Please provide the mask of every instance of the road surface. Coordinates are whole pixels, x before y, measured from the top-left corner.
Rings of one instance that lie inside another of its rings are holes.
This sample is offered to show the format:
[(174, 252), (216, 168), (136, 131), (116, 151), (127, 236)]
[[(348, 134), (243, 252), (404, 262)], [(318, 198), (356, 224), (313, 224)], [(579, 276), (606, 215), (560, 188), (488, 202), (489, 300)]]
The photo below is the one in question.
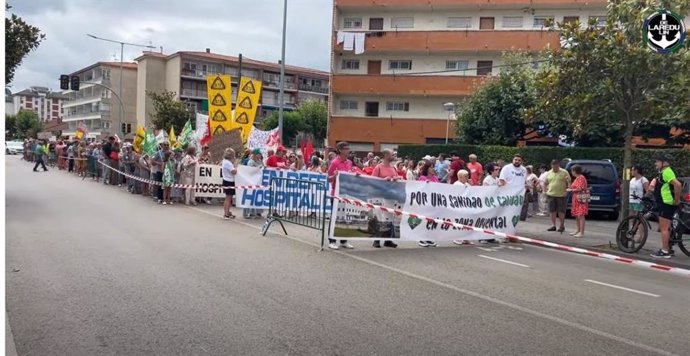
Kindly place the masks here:
[(422, 248), (409, 244), (397, 249), (373, 249), (365, 243), (350, 251), (317, 251), (317, 233), (288, 225), (289, 239), (278, 234), (258, 235), (260, 221), (221, 221), (221, 207), (160, 206), (145, 197), (129, 195), (123, 189), (86, 181), (59, 171), (32, 173), (29, 164), (8, 155), (6, 167), (6, 303), (13, 338), (19, 355), (496, 355), (517, 354), (546, 355), (687, 355), (690, 345), (690, 278), (537, 247), (514, 244), (498, 249), (490, 246)]

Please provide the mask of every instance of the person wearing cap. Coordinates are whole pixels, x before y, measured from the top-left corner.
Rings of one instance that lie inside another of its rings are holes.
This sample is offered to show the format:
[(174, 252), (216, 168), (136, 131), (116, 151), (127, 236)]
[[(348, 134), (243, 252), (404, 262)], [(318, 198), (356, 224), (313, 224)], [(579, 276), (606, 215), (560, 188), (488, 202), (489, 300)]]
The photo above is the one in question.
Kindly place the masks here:
[(662, 248), (650, 255), (655, 258), (662, 258), (667, 259), (672, 257), (669, 244), (671, 223), (674, 215), (677, 211), (680, 204), (682, 189), (682, 183), (678, 180), (674, 171), (670, 166), (670, 158), (664, 155), (661, 155), (655, 159), (655, 166), (659, 171), (659, 175), (654, 190), (654, 195), (658, 204), (659, 220), (659, 227), (661, 231), (661, 236)]
[(287, 152), (284, 146), (280, 145), (277, 149), (276, 154), (269, 157), (266, 162), (266, 166), (270, 168), (282, 169), (287, 168), (287, 163), (285, 156)]
[[(121, 170), (129, 174), (135, 174), (135, 168), (134, 161), (135, 163), (134, 153), (132, 149), (132, 143), (126, 142), (123, 144), (120, 163)], [(123, 177), (126, 179), (127, 187), (127, 191), (134, 194), (134, 180), (128, 177)]]
[(460, 170), (466, 169), (466, 165), (465, 161), (461, 159), (459, 154), (455, 150), (450, 152), (451, 159), (450, 168), (448, 174), (448, 183), (452, 184), (457, 181), (457, 175)]
[[(150, 161), (151, 168), (151, 172), (153, 176), (153, 180), (157, 182), (162, 183), (165, 165), (165, 155), (170, 151), (169, 146), (169, 142), (164, 141), (160, 143), (160, 148), (154, 155)], [(157, 184), (154, 188), (155, 192), (155, 196), (159, 204), (163, 204), (163, 189), (161, 184)]]
[[(349, 172), (353, 171), (353, 163), (349, 158), (350, 148), (348, 143), (344, 141), (337, 143), (335, 151), (337, 155), (330, 163), (328, 171), (328, 180), (331, 184), (331, 194), (335, 194), (335, 186), (339, 172)], [(340, 240), (340, 247), (348, 249), (353, 249), (354, 247), (345, 240)], [(336, 250), (339, 249), (335, 239), (329, 238), (329, 248)], [(336, 210), (336, 207), (332, 208)]]
[[(262, 154), (260, 149), (256, 148), (251, 151), (250, 154), (249, 159), (246, 164), (247, 166), (252, 167), (259, 169), (264, 168)], [(262, 219), (262, 209), (246, 208), (243, 211), (243, 217), (246, 219), (251, 219), (253, 218), (258, 219)]]

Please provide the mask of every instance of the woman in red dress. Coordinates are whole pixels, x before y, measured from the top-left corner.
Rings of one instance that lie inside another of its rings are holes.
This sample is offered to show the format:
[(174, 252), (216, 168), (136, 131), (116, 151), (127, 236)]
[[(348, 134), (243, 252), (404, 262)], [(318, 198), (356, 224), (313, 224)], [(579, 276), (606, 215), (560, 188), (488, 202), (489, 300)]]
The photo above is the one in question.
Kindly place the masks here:
[(583, 237), (585, 230), (585, 218), (588, 213), (589, 206), (588, 195), (589, 191), (587, 181), (585, 177), (582, 173), (582, 167), (576, 165), (570, 170), (575, 178), (568, 191), (572, 193), (572, 204), (571, 213), (576, 219), (577, 227), (577, 231), (570, 234), (574, 237)]

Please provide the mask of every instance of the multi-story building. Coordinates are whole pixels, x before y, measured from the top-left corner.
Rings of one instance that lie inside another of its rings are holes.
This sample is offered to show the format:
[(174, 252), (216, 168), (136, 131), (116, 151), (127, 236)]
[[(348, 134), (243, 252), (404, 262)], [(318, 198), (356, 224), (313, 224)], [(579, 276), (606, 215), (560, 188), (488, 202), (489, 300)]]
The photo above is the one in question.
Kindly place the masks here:
[(455, 138), (455, 129), (452, 123), (453, 106), (446, 103), (457, 103), (472, 93), (477, 84), (500, 71), (502, 53), (508, 51), (538, 52), (547, 47), (556, 50), (560, 45), (559, 33), (547, 29), (550, 22), (579, 21), (584, 24), (592, 18), (605, 23), (606, 0), (510, 0), (500, 1), (476, 0), (334, 0), (331, 63), (331, 93), (329, 105), (329, 144), (333, 145), (340, 141), (350, 141), (353, 149), (363, 151), (378, 151), (404, 144), (444, 143), (448, 132), (450, 139)]
[(54, 92), (46, 87), (31, 86), (29, 89), (23, 90), (12, 95), (12, 99), (13, 103), (12, 108), (13, 112), (17, 112), (20, 110), (27, 110), (34, 111), (42, 122), (58, 122), (63, 116), (63, 107), (67, 100), (66, 96), (58, 92)]
[[(123, 63), (122, 70), (122, 93), (120, 94), (120, 62), (98, 62), (70, 74), (70, 76), (80, 76), (80, 87), (78, 91), (69, 90), (64, 92), (70, 99), (64, 105), (65, 115), (63, 121), (68, 125), (67, 130), (62, 134), (73, 136), (80, 124), (84, 124), (89, 132), (87, 137), (96, 137), (103, 133), (117, 133), (121, 132), (125, 135), (132, 133), (136, 130), (137, 68), (136, 63), (128, 62)], [(120, 95), (124, 111), (122, 116), (121, 104), (114, 93)], [(117, 126), (121, 123), (119, 131)]]
[[(189, 107), (196, 112), (208, 113), (207, 86), (206, 79), (208, 75), (219, 74), (231, 75), (233, 106), (236, 99), (240, 62), (238, 57), (215, 54), (208, 49), (204, 52), (182, 51), (169, 55), (153, 52), (145, 52), (139, 57), (135, 59), (138, 63), (137, 94), (137, 117), (140, 124), (144, 125), (149, 122), (153, 109), (151, 100), (146, 96), (146, 91), (161, 92), (165, 90), (175, 92), (179, 100), (186, 102)], [(285, 78), (284, 109), (289, 110), (295, 109), (298, 104), (306, 100), (316, 100), (326, 104), (328, 100), (329, 76), (326, 72), (293, 66), (286, 66)], [(257, 122), (279, 108), (280, 63), (265, 62), (242, 57), (241, 76), (249, 77), (262, 80), (261, 106), (257, 114)]]

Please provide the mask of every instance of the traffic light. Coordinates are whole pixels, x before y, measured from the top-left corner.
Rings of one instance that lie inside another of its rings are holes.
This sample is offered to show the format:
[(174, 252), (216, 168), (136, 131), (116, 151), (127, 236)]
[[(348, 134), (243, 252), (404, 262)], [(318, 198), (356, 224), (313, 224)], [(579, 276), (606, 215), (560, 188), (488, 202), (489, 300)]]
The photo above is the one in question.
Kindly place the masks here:
[(71, 76), (70, 87), (70, 89), (74, 91), (78, 91), (79, 89), (80, 81), (78, 76)]
[(60, 75), (60, 89), (63, 90), (69, 90), (70, 79), (68, 75)]

